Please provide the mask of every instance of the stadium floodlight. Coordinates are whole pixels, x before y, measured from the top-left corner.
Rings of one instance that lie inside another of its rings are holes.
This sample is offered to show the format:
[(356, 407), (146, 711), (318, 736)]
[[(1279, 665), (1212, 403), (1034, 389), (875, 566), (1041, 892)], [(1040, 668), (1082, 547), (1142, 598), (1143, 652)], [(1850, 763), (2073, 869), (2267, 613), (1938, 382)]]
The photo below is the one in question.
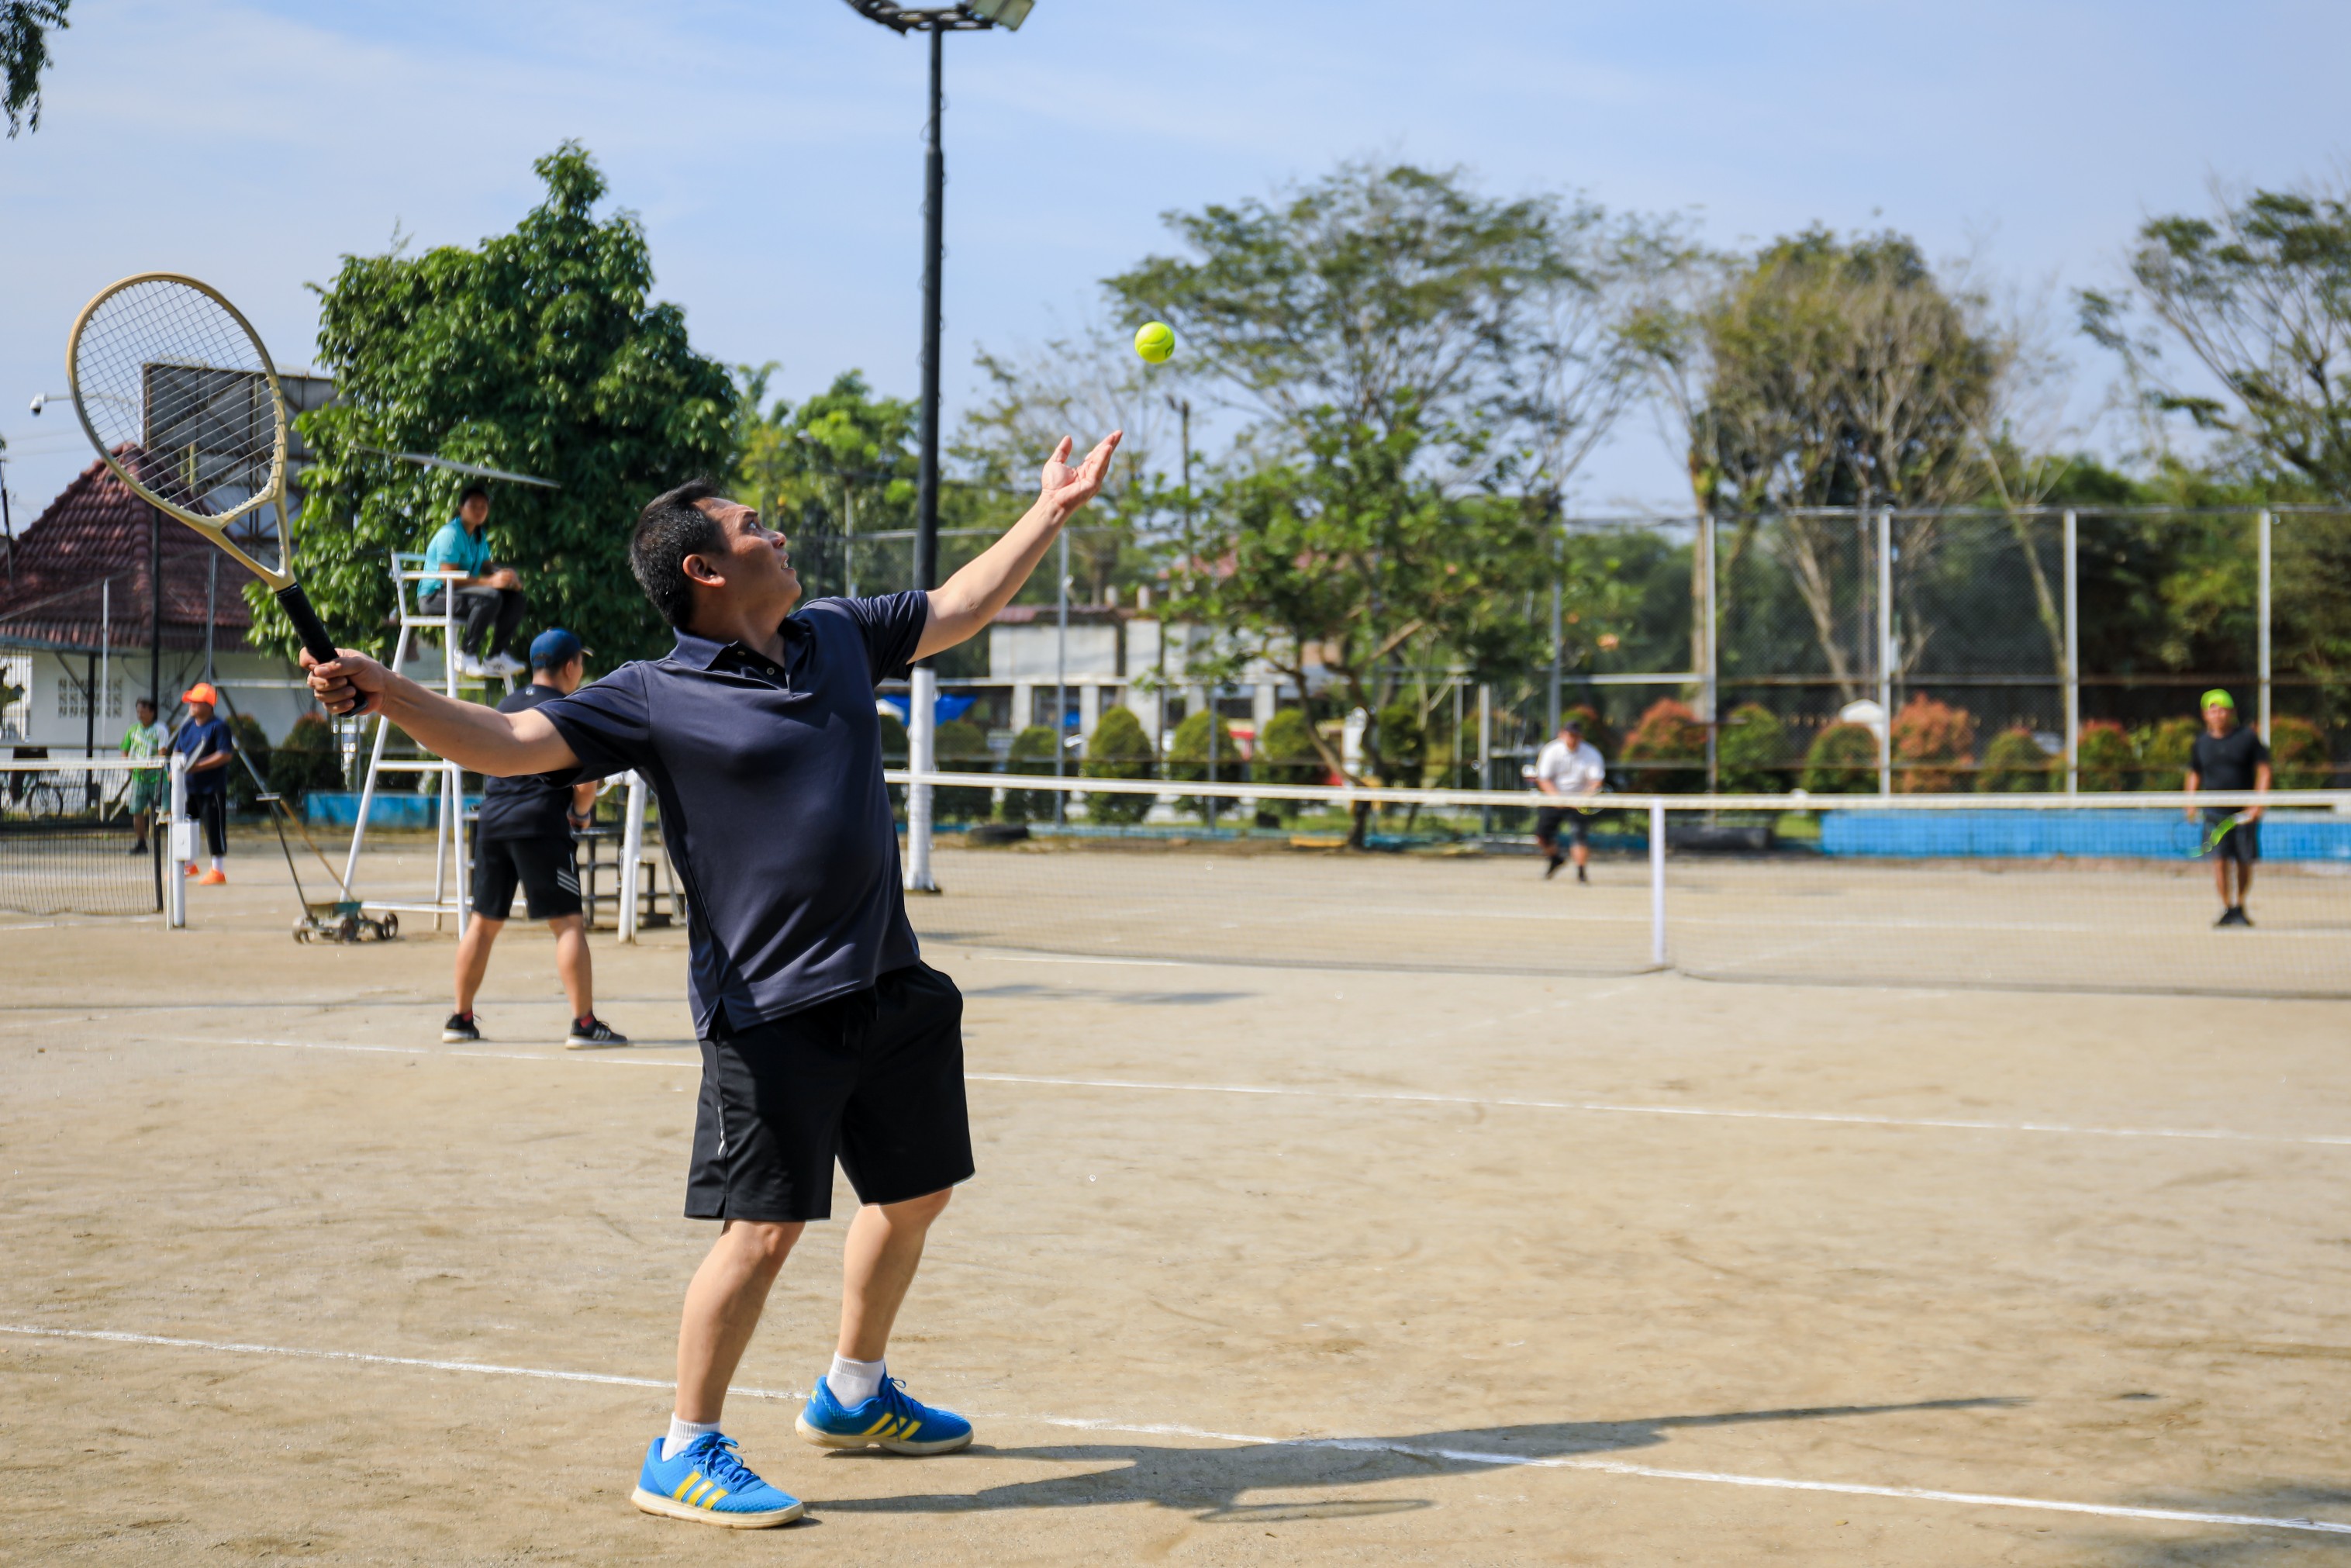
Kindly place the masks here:
[[(924, 32), (929, 34), (925, 221), (924, 309), (914, 588), (925, 591), (936, 585), (939, 471), (941, 288), (944, 193), (942, 38), (948, 32), (1018, 29), (1033, 7), (1033, 0), (969, 0), (953, 6), (914, 8), (887, 0), (846, 0), (858, 14), (897, 33)], [(930, 768), (936, 675), (929, 660), (912, 671), (914, 695), (910, 707), (910, 762), (918, 768)], [(935, 891), (929, 866), (929, 788), (920, 785), (911, 796), (905, 883), (910, 890)]]
[(967, 0), (964, 8), (981, 18), (1009, 30), (1017, 31), (1033, 7), (1033, 0)]

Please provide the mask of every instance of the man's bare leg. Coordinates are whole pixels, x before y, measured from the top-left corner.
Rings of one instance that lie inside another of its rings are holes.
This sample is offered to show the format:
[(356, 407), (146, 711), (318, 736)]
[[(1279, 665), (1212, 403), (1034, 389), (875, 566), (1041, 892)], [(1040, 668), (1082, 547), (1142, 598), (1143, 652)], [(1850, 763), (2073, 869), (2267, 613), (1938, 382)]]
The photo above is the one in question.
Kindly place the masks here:
[(768, 1294), (783, 1264), (805, 1228), (803, 1224), (728, 1220), (695, 1273), (686, 1292), (678, 1343), (675, 1415), (678, 1420), (699, 1426), (719, 1422), (726, 1390), (757, 1327)]
[(552, 917), (548, 923), (556, 938), (556, 965), (574, 1020), (592, 1016), (592, 970), (582, 915)]
[(847, 1359), (862, 1362), (883, 1361), (896, 1314), (917, 1271), (929, 1227), (949, 1204), (951, 1188), (899, 1203), (862, 1206), (852, 1221), (844, 1245), (842, 1309), (837, 1354)]
[(475, 914), (468, 922), (466, 931), (460, 939), (456, 954), (455, 985), (456, 1013), (471, 1014), (479, 987), (485, 977), (492, 946), (507, 922)]
[(2252, 862), (2237, 862), (2236, 873), (2236, 904), (2241, 908), (2246, 904), (2254, 866)]

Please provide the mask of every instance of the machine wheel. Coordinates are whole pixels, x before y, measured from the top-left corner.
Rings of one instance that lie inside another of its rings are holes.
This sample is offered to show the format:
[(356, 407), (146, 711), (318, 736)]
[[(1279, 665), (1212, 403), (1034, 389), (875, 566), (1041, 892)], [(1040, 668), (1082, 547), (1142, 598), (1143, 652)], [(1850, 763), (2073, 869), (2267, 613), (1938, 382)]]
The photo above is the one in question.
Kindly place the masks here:
[(396, 913), (388, 912), (378, 923), (379, 939), (388, 941), (395, 938), (398, 934), (398, 918)]
[(293, 926), (291, 934), (296, 941), (308, 945), (312, 933), (307, 923), (300, 923)]
[(344, 915), (335, 928), (335, 939), (345, 944), (359, 940), (359, 919), (353, 915)]

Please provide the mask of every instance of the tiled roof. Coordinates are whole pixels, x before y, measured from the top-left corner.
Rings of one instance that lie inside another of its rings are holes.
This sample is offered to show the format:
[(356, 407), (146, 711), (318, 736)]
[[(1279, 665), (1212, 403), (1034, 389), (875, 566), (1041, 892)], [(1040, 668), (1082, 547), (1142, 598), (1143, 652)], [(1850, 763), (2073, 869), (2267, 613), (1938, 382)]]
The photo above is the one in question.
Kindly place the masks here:
[[(96, 651), (102, 623), (115, 650), (145, 649), (151, 641), (151, 510), (101, 462), (93, 462), (33, 523), (16, 533), (10, 570), (0, 570), (0, 644)], [(253, 574), (191, 530), (165, 517), (160, 524), (162, 592), (162, 642), (166, 650), (199, 649), (204, 644), (208, 593), (216, 649), (241, 648), (251, 619), (241, 591)]]

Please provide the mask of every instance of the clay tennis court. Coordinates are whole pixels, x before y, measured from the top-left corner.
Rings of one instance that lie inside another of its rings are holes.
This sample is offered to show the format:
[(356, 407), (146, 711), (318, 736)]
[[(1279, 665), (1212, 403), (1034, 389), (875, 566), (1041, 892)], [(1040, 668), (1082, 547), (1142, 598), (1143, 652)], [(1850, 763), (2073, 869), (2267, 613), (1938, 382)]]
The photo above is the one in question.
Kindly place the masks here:
[[(1575, 975), (1259, 963), (1047, 952), (1058, 933), (1193, 918), (1181, 888), (1073, 918), (1118, 873), (1106, 855), (1061, 859), (1057, 906), (943, 852), (944, 898), (918, 908), (931, 959), (964, 987), (979, 1174), (937, 1228), (892, 1365), (980, 1427), (971, 1452), (935, 1460), (826, 1455), (793, 1438), (791, 1417), (832, 1343), (841, 1224), (811, 1228), (771, 1304), (728, 1416), (752, 1463), (812, 1505), (808, 1523), (740, 1537), (685, 1528), (628, 1507), (636, 1460), (664, 1418), (679, 1289), (709, 1233), (678, 1217), (695, 1080), (678, 932), (595, 943), (600, 1010), (641, 1043), (622, 1052), (562, 1052), (551, 944), (518, 919), (492, 967), (479, 1047), (436, 1044), (453, 942), (419, 929), (386, 946), (297, 946), (291, 891), (252, 843), (179, 934), (148, 921), (0, 918), (0, 1428), (15, 1480), (0, 1502), (0, 1558), (12, 1562), (640, 1563), (805, 1558), (858, 1562), (1713, 1562), (2138, 1563), (2338, 1561), (2351, 1544), (2351, 1099), (2340, 1066), (2351, 1010), (2337, 1000), (1712, 982), (1675, 973)], [(1604, 862), (1599, 887), (1541, 886), (1527, 862), (1464, 862), (1525, 901), (1625, 900), (1639, 868)], [(1369, 883), (1339, 902), (1403, 950), (1431, 894), (1374, 908)], [(368, 870), (379, 886), (430, 865), (385, 852)], [(1295, 862), (1235, 861), (1204, 875), (1272, 877)], [(1273, 956), (1302, 903), (1254, 937)]]

